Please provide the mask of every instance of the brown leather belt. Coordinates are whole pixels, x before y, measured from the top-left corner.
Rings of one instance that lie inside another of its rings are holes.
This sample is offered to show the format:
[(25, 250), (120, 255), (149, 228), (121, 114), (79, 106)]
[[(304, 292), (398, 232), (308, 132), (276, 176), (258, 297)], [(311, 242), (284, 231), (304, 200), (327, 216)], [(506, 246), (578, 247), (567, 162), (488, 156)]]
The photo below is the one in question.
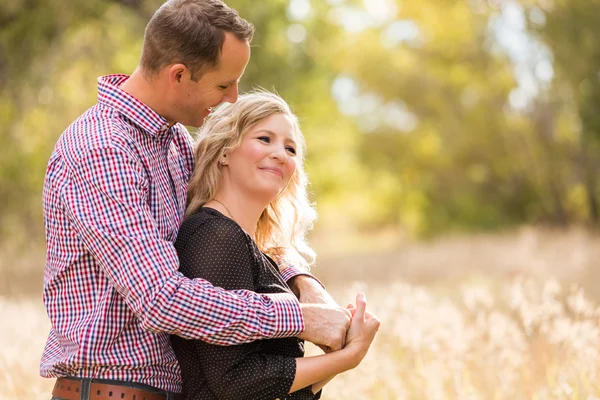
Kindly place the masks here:
[[(166, 400), (165, 395), (154, 393), (141, 389), (122, 386), (113, 384), (99, 383), (91, 382), (89, 400)], [(51, 395), (66, 400), (80, 400), (82, 382), (76, 379), (58, 378)]]

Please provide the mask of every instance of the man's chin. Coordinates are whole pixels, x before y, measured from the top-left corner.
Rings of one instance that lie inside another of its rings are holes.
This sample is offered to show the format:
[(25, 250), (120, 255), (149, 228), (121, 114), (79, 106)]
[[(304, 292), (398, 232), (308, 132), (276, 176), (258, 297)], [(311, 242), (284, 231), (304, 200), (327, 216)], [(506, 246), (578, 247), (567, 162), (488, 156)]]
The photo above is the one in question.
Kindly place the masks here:
[(187, 122), (179, 122), (182, 123), (184, 125), (195, 128), (199, 128), (204, 124), (205, 118), (206, 117), (203, 117), (200, 119), (191, 120)]

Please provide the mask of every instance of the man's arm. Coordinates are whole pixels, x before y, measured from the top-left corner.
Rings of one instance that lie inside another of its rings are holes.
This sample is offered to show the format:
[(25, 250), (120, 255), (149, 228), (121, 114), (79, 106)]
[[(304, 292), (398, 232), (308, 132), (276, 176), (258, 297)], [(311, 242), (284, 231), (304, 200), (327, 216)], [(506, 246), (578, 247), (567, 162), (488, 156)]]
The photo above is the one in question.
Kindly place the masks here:
[(290, 266), (282, 270), (282, 276), (299, 299), (303, 314), (305, 325), (305, 330), (299, 337), (318, 345), (326, 352), (339, 350), (344, 347), (346, 333), (351, 321), (351, 314), (347, 309), (340, 307), (317, 279), (306, 271), (295, 267)]
[(148, 183), (138, 160), (124, 151), (104, 147), (86, 151), (68, 170), (68, 184), (60, 189), (64, 206), (77, 236), (98, 263), (102, 271), (136, 316), (144, 329), (155, 332), (169, 332), (189, 338), (201, 339), (216, 344), (237, 344), (264, 338), (295, 336), (304, 330), (302, 314), (296, 299), (290, 294), (263, 295), (248, 291), (228, 292), (200, 279), (189, 280), (177, 271), (179, 263), (173, 244), (162, 235), (147, 203)]
[[(326, 290), (324, 286), (316, 277), (302, 270), (301, 272), (287, 279), (287, 283), (302, 303), (328, 304), (330, 305), (339, 306), (333, 298)], [(294, 267), (289, 267), (289, 269), (297, 269)]]

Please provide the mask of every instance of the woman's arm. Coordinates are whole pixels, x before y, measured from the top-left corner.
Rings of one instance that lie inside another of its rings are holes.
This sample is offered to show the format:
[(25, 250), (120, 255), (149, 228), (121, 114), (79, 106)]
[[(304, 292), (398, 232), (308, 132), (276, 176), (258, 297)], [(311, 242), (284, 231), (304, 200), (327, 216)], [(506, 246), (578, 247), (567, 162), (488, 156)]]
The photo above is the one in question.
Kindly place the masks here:
[(366, 300), (363, 293), (358, 293), (356, 301), (357, 301), (356, 308), (352, 322), (347, 334), (346, 345), (342, 350), (322, 355), (296, 359), (296, 373), (293, 384), (290, 389), (290, 393), (306, 386), (312, 385), (313, 392), (315, 393), (327, 383), (335, 375), (353, 368), (357, 366), (366, 354), (370, 346), (379, 327), (380, 321), (374, 316), (366, 311)]
[[(318, 392), (338, 374), (332, 374), (324, 379), (317, 382), (312, 385), (312, 389), (313, 393), (317, 393)], [(356, 306), (351, 303), (347, 305), (347, 308), (350, 312), (352, 316), (353, 318), (356, 312)], [(331, 350), (327, 348), (323, 348), (323, 346), (318, 346), (320, 347), (326, 352), (324, 353), (329, 353), (333, 350)]]
[(307, 386), (311, 386), (312, 392), (317, 393), (330, 380), (338, 374), (353, 368), (356, 366), (352, 360), (352, 355), (342, 350), (327, 354), (300, 358), (296, 358), (296, 372), (294, 381), (288, 393), (292, 393)]

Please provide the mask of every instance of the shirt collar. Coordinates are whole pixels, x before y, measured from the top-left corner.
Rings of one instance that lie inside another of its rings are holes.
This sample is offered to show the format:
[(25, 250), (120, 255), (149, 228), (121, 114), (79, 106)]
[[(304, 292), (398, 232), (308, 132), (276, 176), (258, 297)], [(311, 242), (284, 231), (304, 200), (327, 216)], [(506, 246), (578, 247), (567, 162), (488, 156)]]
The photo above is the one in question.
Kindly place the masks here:
[(168, 130), (169, 126), (165, 118), (158, 114), (148, 106), (128, 93), (118, 87), (130, 77), (127, 75), (117, 74), (98, 77), (98, 102), (115, 109), (152, 136), (156, 136)]

